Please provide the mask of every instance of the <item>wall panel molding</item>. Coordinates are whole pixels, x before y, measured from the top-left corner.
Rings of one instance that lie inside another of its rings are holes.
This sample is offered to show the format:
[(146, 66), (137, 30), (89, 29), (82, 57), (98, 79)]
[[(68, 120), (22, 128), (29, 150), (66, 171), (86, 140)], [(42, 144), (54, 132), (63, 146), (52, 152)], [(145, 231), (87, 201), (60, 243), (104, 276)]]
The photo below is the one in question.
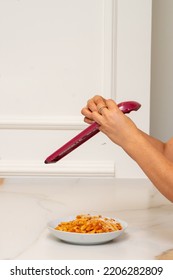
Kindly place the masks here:
[[(102, 57), (103, 62), (101, 72), (102, 70), (102, 83), (101, 87), (102, 89), (102, 93), (106, 97), (115, 99), (116, 93), (115, 79), (116, 77), (116, 59), (117, 37), (116, 31), (117, 29), (117, 0), (103, 0), (103, 23), (101, 27), (102, 28), (103, 36)], [(87, 126), (83, 121), (83, 117), (81, 116), (79, 111), (79, 116), (75, 116), (71, 115), (63, 116), (59, 115), (53, 116), (47, 116), (40, 114), (38, 116), (28, 115), (1, 115), (0, 122), (0, 129), (16, 129), (55, 130), (79, 130), (83, 129)]]
[(22, 117), (17, 117), (13, 116), (15, 117), (4, 117), (0, 119), (0, 129), (29, 129), (34, 130), (32, 129), (39, 130), (79, 130), (83, 129), (87, 126), (84, 122), (82, 116), (62, 116), (56, 117), (34, 116)]
[(89, 176), (96, 177), (115, 177), (115, 169), (113, 161), (71, 161), (62, 163), (52, 164), (47, 165), (39, 161), (0, 161), (0, 178), (13, 177), (51, 177), (91, 177)]

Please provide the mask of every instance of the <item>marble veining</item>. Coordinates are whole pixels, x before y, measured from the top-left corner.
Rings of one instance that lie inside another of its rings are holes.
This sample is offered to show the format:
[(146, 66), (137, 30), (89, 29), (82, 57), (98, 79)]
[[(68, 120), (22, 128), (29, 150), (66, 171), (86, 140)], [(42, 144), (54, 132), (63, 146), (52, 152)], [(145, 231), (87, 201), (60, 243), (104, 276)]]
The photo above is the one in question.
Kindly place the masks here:
[[(9, 259), (19, 260), (26, 259), (117, 259), (121, 260), (126, 259), (173, 259), (172, 253), (173, 245), (173, 205), (158, 192), (147, 179), (128, 179), (68, 178), (10, 178), (3, 181), (0, 188), (0, 218), (1, 222), (0, 239), (0, 260)], [(128, 223), (128, 228), (124, 234), (111, 242), (99, 245), (86, 246), (69, 244), (59, 240), (51, 235), (47, 227), (47, 223), (59, 217), (80, 214), (82, 213), (99, 214), (106, 216), (117, 217), (124, 220)]]

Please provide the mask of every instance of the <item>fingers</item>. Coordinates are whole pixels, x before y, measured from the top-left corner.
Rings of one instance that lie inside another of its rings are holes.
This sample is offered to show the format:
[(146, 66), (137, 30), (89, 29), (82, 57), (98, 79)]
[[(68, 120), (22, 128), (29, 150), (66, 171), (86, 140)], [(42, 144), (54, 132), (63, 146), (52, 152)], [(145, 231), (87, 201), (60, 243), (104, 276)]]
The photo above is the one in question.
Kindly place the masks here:
[(83, 114), (85, 118), (84, 119), (85, 122), (90, 123), (93, 121), (92, 114), (92, 112), (86, 107), (85, 107), (81, 110), (82, 116)]
[(106, 106), (106, 100), (102, 97), (98, 95), (97, 95), (92, 98), (88, 100), (87, 105), (87, 106), (82, 109), (81, 112), (84, 116), (85, 116), (84, 121), (88, 123), (92, 123), (94, 121), (93, 116), (93, 112), (97, 112), (102, 108)]
[[(106, 100), (106, 104), (109, 111), (109, 113), (116, 114), (114, 113), (119, 114), (123, 114), (122, 109), (121, 111), (119, 107), (116, 103), (116, 102), (111, 99), (107, 99), (109, 100)], [(105, 110), (102, 114), (102, 115), (105, 114), (106, 114), (106, 112)]]
[(86, 123), (90, 124), (94, 121), (101, 123), (102, 120), (104, 116), (108, 115), (108, 111), (112, 111), (119, 110), (119, 109), (116, 103), (111, 99), (109, 99), (107, 100), (102, 97), (98, 95), (97, 95), (87, 101), (87, 106), (82, 109), (81, 112), (84, 116), (85, 117), (84, 120)]
[(119, 109), (117, 105), (112, 99), (108, 99), (107, 101), (106, 99), (106, 105), (109, 110), (115, 110)]
[(90, 111), (95, 112), (93, 111), (98, 111), (98, 107), (99, 108), (105, 105), (105, 101), (107, 101), (102, 97), (98, 95), (97, 95), (92, 98), (93, 99), (88, 100), (87, 105), (87, 107)]
[(105, 100), (104, 106), (103, 104), (102, 107), (100, 102), (97, 106), (99, 115), (105, 116), (109, 113), (108, 112), (119, 110), (119, 109), (117, 105), (112, 99), (107, 99), (109, 100)]
[(89, 124), (92, 124), (94, 121), (98, 123), (99, 124), (101, 123), (102, 115), (97, 112), (99, 111), (94, 111), (92, 112), (86, 108), (83, 108), (81, 112), (84, 116), (84, 121)]
[(87, 124), (92, 124), (94, 121), (86, 117), (84, 117), (84, 122), (89, 123)]

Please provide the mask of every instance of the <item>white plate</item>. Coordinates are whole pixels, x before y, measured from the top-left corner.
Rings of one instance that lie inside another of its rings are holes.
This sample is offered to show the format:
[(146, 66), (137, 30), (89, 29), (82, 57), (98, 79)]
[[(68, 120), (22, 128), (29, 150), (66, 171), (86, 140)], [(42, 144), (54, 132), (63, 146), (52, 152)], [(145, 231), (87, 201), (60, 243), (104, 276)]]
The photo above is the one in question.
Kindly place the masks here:
[(58, 230), (55, 230), (55, 228), (60, 222), (64, 222), (68, 221), (73, 220), (77, 217), (75, 216), (72, 216), (68, 217), (63, 217), (50, 222), (49, 221), (48, 228), (53, 235), (62, 240), (69, 243), (88, 245), (105, 243), (114, 239), (121, 235), (127, 227), (128, 225), (126, 222), (117, 218), (115, 218), (117, 222), (121, 223), (123, 229), (121, 230), (111, 232), (103, 233), (90, 234), (80, 233), (67, 232)]

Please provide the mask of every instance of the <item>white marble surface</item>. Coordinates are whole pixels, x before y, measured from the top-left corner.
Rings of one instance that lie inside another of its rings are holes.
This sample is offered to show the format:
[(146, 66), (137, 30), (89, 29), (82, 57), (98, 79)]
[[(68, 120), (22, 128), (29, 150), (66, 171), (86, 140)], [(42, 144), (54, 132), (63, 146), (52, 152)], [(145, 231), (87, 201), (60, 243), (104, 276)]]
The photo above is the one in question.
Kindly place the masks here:
[[(173, 248), (173, 205), (160, 194), (157, 191), (148, 180), (144, 179), (129, 180), (77, 178), (44, 179), (24, 178), (9, 178), (1, 182), (0, 189), (0, 260), (11, 259), (15, 260), (30, 259), (98, 259), (116, 259), (120, 260), (129, 259), (154, 259), (163, 252)], [(59, 217), (79, 214), (83, 213), (98, 214), (106, 216), (117, 217), (124, 220), (129, 224), (125, 234), (107, 244), (87, 246), (67, 244), (52, 236), (48, 230), (47, 223)]]

